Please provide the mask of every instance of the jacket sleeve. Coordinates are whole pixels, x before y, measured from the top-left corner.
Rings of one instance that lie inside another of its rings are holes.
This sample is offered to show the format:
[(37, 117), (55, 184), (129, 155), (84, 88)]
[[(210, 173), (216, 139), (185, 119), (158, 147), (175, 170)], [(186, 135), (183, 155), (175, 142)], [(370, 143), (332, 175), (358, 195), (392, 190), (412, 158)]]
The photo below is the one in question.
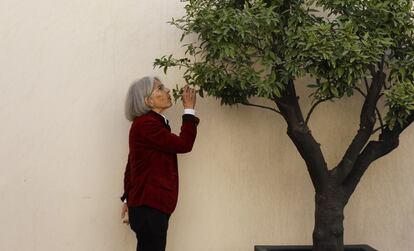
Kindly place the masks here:
[(124, 193), (121, 198), (121, 199), (123, 202), (126, 198), (127, 200), (129, 189), (130, 191), (130, 164), (129, 155), (128, 157), (128, 161), (125, 169), (124, 178)]
[(186, 113), (183, 117), (183, 122), (181, 127), (181, 131), (179, 135), (175, 135), (165, 128), (163, 124), (158, 121), (154, 120), (150, 120), (144, 121), (141, 125), (141, 136), (144, 142), (160, 151), (172, 153), (185, 153), (191, 151), (196, 137), (197, 131), (197, 126), (199, 122), (198, 118), (194, 116)]

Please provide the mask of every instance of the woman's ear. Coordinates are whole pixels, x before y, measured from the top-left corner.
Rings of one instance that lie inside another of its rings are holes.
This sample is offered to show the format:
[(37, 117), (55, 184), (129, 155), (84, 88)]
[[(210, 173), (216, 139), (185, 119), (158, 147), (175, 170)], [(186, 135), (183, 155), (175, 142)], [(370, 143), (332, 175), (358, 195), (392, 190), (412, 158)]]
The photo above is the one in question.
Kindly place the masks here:
[(149, 98), (150, 97), (145, 97), (144, 101), (147, 106), (152, 108), (152, 103)]

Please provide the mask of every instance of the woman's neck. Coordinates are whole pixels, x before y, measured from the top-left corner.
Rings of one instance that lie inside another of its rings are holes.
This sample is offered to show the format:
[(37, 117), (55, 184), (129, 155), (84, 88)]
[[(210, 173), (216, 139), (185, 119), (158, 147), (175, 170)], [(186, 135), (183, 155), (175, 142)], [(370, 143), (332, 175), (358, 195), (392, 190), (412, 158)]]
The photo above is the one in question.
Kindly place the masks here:
[(157, 113), (162, 114), (164, 110), (165, 109), (157, 108), (152, 108), (151, 110)]

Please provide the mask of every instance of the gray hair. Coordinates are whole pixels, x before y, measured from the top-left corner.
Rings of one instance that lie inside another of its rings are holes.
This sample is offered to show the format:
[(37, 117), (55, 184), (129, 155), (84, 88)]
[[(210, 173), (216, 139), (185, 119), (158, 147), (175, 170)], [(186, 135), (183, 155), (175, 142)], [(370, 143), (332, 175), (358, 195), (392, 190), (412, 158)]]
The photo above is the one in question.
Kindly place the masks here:
[(145, 102), (145, 98), (151, 95), (153, 89), (154, 81), (156, 80), (160, 81), (158, 77), (152, 76), (146, 76), (142, 78), (133, 81), (131, 85), (128, 90), (126, 98), (125, 107), (125, 116), (129, 121), (133, 121), (137, 117), (148, 113), (151, 109)]

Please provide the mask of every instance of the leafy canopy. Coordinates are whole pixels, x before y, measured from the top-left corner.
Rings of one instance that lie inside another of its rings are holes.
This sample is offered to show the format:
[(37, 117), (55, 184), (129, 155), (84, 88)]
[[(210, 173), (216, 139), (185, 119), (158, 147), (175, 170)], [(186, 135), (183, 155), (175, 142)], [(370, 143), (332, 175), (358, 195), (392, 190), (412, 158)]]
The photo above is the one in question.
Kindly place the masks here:
[[(385, 96), (388, 109), (386, 119), (387, 125), (391, 128), (405, 120), (414, 110), (414, 24), (413, 5), (411, 0), (281, 0), (253, 0), (249, 1), (231, 0), (185, 0), (186, 16), (169, 22), (183, 31), (181, 42), (187, 37), (192, 41), (183, 45), (186, 49), (186, 58), (175, 58), (171, 55), (156, 59), (154, 65), (163, 68), (165, 73), (169, 67), (176, 66), (185, 68), (184, 78), (192, 85), (199, 87), (201, 96), (204, 92), (219, 99), (223, 105), (247, 104), (250, 97), (255, 96), (275, 100), (283, 96), (287, 84), (306, 75), (311, 75), (316, 82), (307, 86), (313, 89), (312, 97), (315, 101), (336, 99), (353, 95), (355, 90), (361, 91), (362, 86), (367, 86), (375, 71), (382, 70), (389, 77), (380, 94)], [(176, 98), (179, 93), (175, 90)]]

